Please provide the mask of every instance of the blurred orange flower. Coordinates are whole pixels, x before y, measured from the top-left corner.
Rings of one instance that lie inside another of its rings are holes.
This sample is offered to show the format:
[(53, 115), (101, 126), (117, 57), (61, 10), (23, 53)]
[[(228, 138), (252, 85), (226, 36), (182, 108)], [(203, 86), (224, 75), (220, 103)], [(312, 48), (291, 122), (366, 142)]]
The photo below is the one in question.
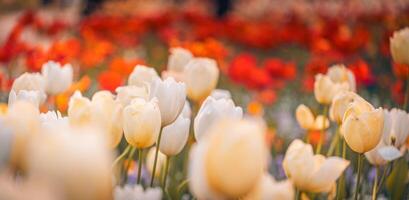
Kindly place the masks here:
[(123, 78), (120, 73), (111, 70), (108, 70), (101, 72), (98, 77), (99, 87), (99, 88), (103, 90), (108, 90), (112, 92), (114, 92), (116, 88), (122, 85), (124, 81)]

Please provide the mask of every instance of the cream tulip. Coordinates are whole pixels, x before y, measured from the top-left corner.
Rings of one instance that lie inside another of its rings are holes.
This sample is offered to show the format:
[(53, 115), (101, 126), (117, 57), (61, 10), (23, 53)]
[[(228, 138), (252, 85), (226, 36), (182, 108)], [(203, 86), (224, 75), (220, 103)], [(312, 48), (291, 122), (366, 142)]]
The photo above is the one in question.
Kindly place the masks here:
[(360, 153), (364, 153), (376, 147), (379, 142), (381, 138), (384, 124), (384, 118), (382, 109), (375, 109), (368, 103), (356, 102), (352, 102), (349, 106), (345, 113), (341, 128), (341, 132), (343, 135), (346, 142), (350, 148), (356, 152)]
[(322, 104), (330, 104), (335, 95), (336, 95), (340, 92), (349, 90), (349, 86), (348, 83), (335, 83), (331, 80), (329, 76), (321, 74), (319, 74), (315, 76), (314, 89), (314, 95), (317, 101)]
[(393, 33), (393, 35), (390, 39), (390, 49), (392, 57), (394, 61), (394, 62), (404, 64), (409, 64), (409, 28), (407, 27), (406, 27), (402, 29)]
[(73, 69), (71, 65), (70, 64), (66, 64), (62, 66), (58, 63), (51, 61), (50, 61), (42, 65), (42, 75), (44, 76), (46, 83), (46, 92), (50, 94), (55, 95), (61, 93), (65, 91), (69, 88), (72, 83), (73, 79)]
[(31, 140), (28, 146), (27, 156), (28, 160), (28, 166), (27, 173), (28, 177), (38, 180), (46, 181), (58, 188), (61, 195), (68, 199), (111, 199), (112, 191), (111, 169), (112, 157), (111, 153), (106, 147), (107, 145), (101, 134), (93, 129), (57, 129), (53, 131), (59, 134), (40, 134)]
[(156, 142), (158, 138), (161, 125), (161, 117), (159, 107), (155, 98), (149, 101), (143, 99), (137, 98), (132, 101), (130, 105), (126, 106), (123, 111), (123, 123), (124, 135), (129, 144), (139, 149), (144, 148), (150, 147)]
[(392, 145), (399, 148), (400, 147), (405, 144), (408, 138), (409, 134), (409, 114), (404, 111), (399, 109), (393, 108), (392, 110), (388, 111), (389, 110), (384, 110), (384, 122), (383, 137), (383, 141), (388, 145)]
[(186, 99), (184, 106), (180, 115), (181, 115), (185, 118), (191, 119), (192, 112), (191, 109), (190, 104)]
[(296, 112), (296, 118), (298, 123), (301, 127), (302, 128), (306, 130), (317, 130), (315, 131), (326, 129), (329, 127), (329, 120), (325, 117), (321, 115), (319, 115), (315, 117), (309, 107), (308, 107), (303, 104), (301, 104), (297, 107)]
[(170, 124), (175, 121), (178, 116), (182, 110), (186, 99), (186, 88), (185, 84), (180, 82), (176, 82), (173, 78), (168, 78), (163, 81), (159, 79), (153, 81), (150, 87), (150, 98), (157, 98), (159, 107), (161, 113), (162, 127)]
[(294, 198), (294, 189), (292, 184), (291, 181), (287, 180), (282, 181), (278, 182), (275, 181), (274, 177), (268, 174), (265, 174), (255, 187), (249, 194), (244, 197), (245, 200), (271, 200), (275, 199), (284, 200), (293, 200)]
[(366, 104), (367, 102), (361, 97), (355, 93), (353, 92), (348, 91), (344, 91), (339, 93), (334, 97), (329, 112), (330, 118), (331, 120), (336, 122), (341, 125), (346, 110), (350, 104), (357, 101), (363, 103), (361, 104)]
[(187, 90), (187, 94), (189, 98), (197, 102), (204, 100), (213, 90), (217, 85), (219, 74), (219, 70), (216, 61), (212, 59), (206, 58), (194, 58), (187, 64), (184, 73), (184, 80), (186, 84)]
[(341, 64), (337, 64), (330, 67), (327, 72), (327, 76), (335, 83), (347, 83), (349, 87), (349, 91), (356, 91), (356, 82), (355, 77), (352, 71), (345, 67), (345, 65)]
[(43, 93), (37, 90), (20, 90), (17, 92), (16, 92), (13, 90), (11, 90), (9, 94), (8, 103), (9, 106), (16, 102), (17, 101), (26, 101), (32, 103), (35, 107), (39, 107), (41, 103), (46, 97), (47, 96)]
[(92, 98), (91, 105), (92, 122), (98, 127), (102, 129), (105, 133), (109, 139), (110, 147), (114, 148), (118, 145), (122, 137), (122, 131), (123, 133), (122, 124), (122, 105), (115, 101), (113, 95), (108, 91), (99, 91), (94, 94)]
[(385, 145), (383, 141), (381, 139), (381, 142), (373, 149), (365, 153), (365, 157), (367, 158), (368, 162), (372, 164), (372, 165), (379, 166), (387, 164), (387, 163), (400, 157), (404, 154), (395, 147), (393, 146), (389, 146)]
[(82, 96), (81, 92), (77, 91), (76, 91), (73, 96), (72, 95), (69, 101), (68, 108), (67, 114), (68, 112), (68, 118), (71, 125), (78, 126), (89, 125), (91, 122), (91, 101), (87, 98)]
[(132, 85), (141, 87), (142, 86), (151, 84), (154, 80), (159, 79), (159, 77), (157, 73), (153, 68), (141, 65), (137, 65), (134, 69), (132, 73), (130, 75), (128, 79), (128, 85)]
[(261, 180), (266, 168), (267, 160), (267, 148), (264, 141), (265, 127), (257, 121), (249, 120), (231, 119), (220, 121), (211, 128), (201, 142), (195, 144), (192, 148), (190, 154), (188, 177), (189, 179), (189, 186), (194, 196), (200, 199), (235, 199), (243, 196), (249, 194), (257, 183)]
[[(45, 90), (46, 86), (46, 82), (43, 76), (39, 73), (28, 73), (26, 72), (14, 80), (12, 87), (10, 91), (14, 91), (16, 93), (16, 97), (21, 95), (20, 91), (33, 91), (40, 94), (37, 95), (39, 98), (39, 104), (41, 104), (45, 102), (46, 98)], [(26, 94), (28, 93), (26, 92), (22, 92)]]
[(41, 126), (44, 131), (47, 132), (51, 132), (56, 130), (57, 129), (66, 129), (70, 128), (69, 123), (68, 117), (63, 117), (59, 111), (58, 110), (56, 111), (49, 111), (46, 113), (41, 113), (39, 117), (40, 117)]
[(349, 164), (349, 161), (343, 159), (338, 157), (330, 157), (326, 158), (320, 154), (314, 155), (312, 145), (304, 143), (301, 140), (297, 139), (292, 142), (288, 148), (283, 161), (283, 167), (287, 176), (293, 183), (297, 189), (307, 192), (330, 192), (335, 184), (338, 177), (339, 177)]
[(241, 119), (243, 115), (242, 107), (235, 106), (234, 102), (230, 99), (219, 99), (217, 100), (210, 96), (203, 102), (203, 103), (196, 116), (194, 120), (194, 134), (196, 141), (200, 141), (202, 137), (206, 134), (207, 130), (215, 123), (220, 120), (224, 118), (228, 118)]
[(193, 60), (193, 56), (192, 53), (188, 50), (183, 48), (177, 47), (176, 48), (172, 48), (170, 49), (170, 53), (171, 53), (169, 57), (167, 66), (167, 70), (174, 72), (178, 72), (181, 73), (184, 71), (185, 67), (192, 58)]
[(117, 94), (116, 98), (121, 104), (124, 107), (130, 104), (133, 99), (138, 98), (142, 98), (146, 100), (148, 100), (149, 96), (149, 89), (146, 85), (140, 86), (135, 86), (131, 85), (129, 86), (125, 86), (119, 87), (115, 90)]
[(220, 89), (217, 89), (213, 90), (210, 96), (211, 96), (217, 100), (218, 99), (224, 98), (225, 99), (231, 99), (231, 94), (228, 90)]
[[(148, 153), (146, 157), (146, 167), (150, 174), (152, 175), (153, 171), (154, 162), (155, 158), (156, 146), (155, 146), (150, 149), (149, 149)], [(157, 169), (161, 169), (165, 163), (166, 161), (166, 155), (162, 153), (159, 150), (158, 155), (157, 163), (156, 167)], [(155, 170), (155, 177), (159, 177), (160, 175), (161, 170)]]
[(163, 128), (161, 138), (161, 142), (159, 148), (160, 151), (164, 154), (168, 156), (172, 156), (176, 155), (180, 153), (184, 147), (187, 141), (189, 135), (190, 119), (185, 117), (181, 115), (179, 115), (179, 117), (171, 124)]

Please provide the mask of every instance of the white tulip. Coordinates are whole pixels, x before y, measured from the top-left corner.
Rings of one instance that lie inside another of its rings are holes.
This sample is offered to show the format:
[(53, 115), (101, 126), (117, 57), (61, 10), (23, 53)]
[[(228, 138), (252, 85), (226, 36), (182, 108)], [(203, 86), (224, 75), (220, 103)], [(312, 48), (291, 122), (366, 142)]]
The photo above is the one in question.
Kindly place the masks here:
[(327, 76), (335, 83), (347, 83), (349, 86), (349, 91), (356, 91), (356, 84), (355, 77), (352, 71), (345, 67), (345, 65), (341, 64), (337, 64), (330, 67), (327, 72)]
[(149, 67), (141, 65), (137, 65), (134, 69), (132, 73), (130, 75), (128, 79), (128, 85), (142, 86), (146, 84), (150, 84), (155, 80), (160, 78), (154, 68)]
[(76, 126), (88, 125), (90, 124), (92, 115), (91, 114), (91, 101), (87, 98), (82, 96), (81, 92), (77, 91), (71, 96), (68, 106), (68, 111), (67, 111), (70, 124)]
[(200, 141), (203, 136), (205, 135), (207, 130), (216, 122), (224, 118), (228, 118), (241, 119), (243, 115), (242, 108), (238, 106), (236, 107), (234, 103), (231, 99), (219, 99), (217, 100), (210, 96), (203, 102), (203, 104), (199, 110), (197, 115), (194, 120), (194, 134), (197, 141)]
[(16, 92), (13, 90), (11, 90), (9, 95), (8, 104), (10, 106), (17, 101), (26, 101), (32, 103), (34, 106), (39, 107), (40, 104), (45, 100), (46, 96), (45, 94), (37, 90), (20, 90), (17, 92)]
[(220, 89), (217, 89), (213, 90), (210, 96), (211, 96), (216, 99), (220, 99), (222, 98), (227, 99), (231, 99), (231, 93), (227, 90)]
[(47, 132), (51, 132), (51, 130), (66, 129), (70, 127), (68, 117), (63, 117), (59, 111), (58, 110), (56, 111), (49, 111), (46, 113), (41, 113), (40, 116), (40, 120), (42, 128)]
[(329, 76), (321, 74), (319, 74), (315, 76), (314, 89), (314, 94), (315, 98), (319, 103), (324, 104), (330, 104), (335, 96), (339, 93), (343, 91), (348, 91), (349, 87), (348, 83), (343, 82), (341, 83), (337, 83), (333, 82)]
[(405, 144), (409, 135), (409, 114), (402, 110), (397, 109), (393, 109), (389, 111), (384, 109), (384, 122), (383, 137), (383, 141), (388, 145), (392, 145), (398, 147), (400, 147)]
[(186, 99), (184, 106), (180, 115), (181, 115), (185, 118), (191, 119), (192, 112), (191, 109), (190, 104)]
[(61, 93), (65, 91), (69, 88), (72, 83), (73, 79), (73, 69), (71, 65), (70, 64), (66, 64), (62, 66), (58, 63), (51, 61), (50, 61), (42, 65), (42, 73), (45, 79), (46, 83), (46, 90), (49, 94), (53, 94), (53, 95)]
[(192, 53), (188, 50), (183, 48), (177, 47), (175, 48), (171, 48), (170, 51), (171, 53), (169, 57), (168, 62), (167, 69), (171, 71), (178, 72), (183, 72), (185, 68), (185, 67), (188, 63), (193, 57)]
[(385, 145), (383, 141), (381, 139), (381, 142), (373, 149), (365, 153), (365, 155), (368, 161), (373, 165), (374, 165), (378, 166), (387, 164), (387, 163), (400, 157), (404, 154), (395, 147), (393, 146), (389, 146)]
[(187, 89), (187, 93), (190, 99), (195, 100), (193, 101), (199, 102), (206, 98), (213, 90), (217, 85), (219, 74), (219, 70), (216, 61), (212, 59), (206, 58), (194, 58), (187, 64), (184, 73), (184, 80), (186, 84)]
[(163, 153), (168, 156), (173, 156), (179, 154), (182, 150), (186, 143), (189, 135), (190, 119), (185, 117), (181, 115), (179, 115), (179, 117), (171, 124), (163, 128), (161, 138), (161, 142), (159, 148), (159, 150)]
[(162, 198), (162, 190), (159, 188), (146, 188), (146, 190), (145, 191), (141, 185), (136, 185), (132, 186), (127, 184), (123, 187), (119, 186), (116, 186), (114, 190), (114, 200), (161, 200)]
[(173, 78), (169, 78), (163, 81), (159, 79), (154, 80), (151, 85), (150, 90), (150, 98), (158, 98), (158, 104), (160, 109), (162, 122), (162, 127), (170, 124), (175, 120), (182, 110), (186, 99), (186, 87), (184, 83), (176, 82)]
[[(155, 146), (150, 149), (149, 150), (146, 157), (146, 168), (152, 176), (154, 163), (155, 162), (155, 158), (156, 146)], [(161, 169), (165, 163), (166, 161), (166, 155), (158, 151), (158, 156), (156, 169)], [(157, 177), (160, 175), (161, 171), (162, 170), (156, 170), (155, 173), (155, 177)]]
[(161, 116), (160, 112), (159, 107), (155, 98), (150, 101), (147, 101), (143, 99), (137, 98), (132, 101), (130, 105), (126, 106), (123, 111), (123, 124), (124, 134), (127, 142), (138, 149), (145, 148), (152, 146), (158, 139), (159, 133), (161, 126)]
[(130, 104), (133, 99), (138, 98), (142, 98), (146, 100), (148, 100), (149, 96), (149, 89), (146, 85), (140, 86), (135, 86), (131, 85), (129, 86), (125, 86), (119, 87), (115, 90), (117, 94), (116, 98), (122, 105), (124, 107)]
[(283, 167), (287, 176), (299, 190), (311, 192), (330, 192), (334, 185), (337, 178), (339, 177), (349, 164), (349, 161), (343, 159), (338, 157), (332, 157), (326, 158), (320, 154), (314, 155), (311, 144), (304, 144), (301, 140), (297, 139), (292, 142), (288, 148), (283, 161)]
[(21, 90), (36, 91), (44, 92), (46, 87), (46, 82), (43, 76), (39, 73), (27, 73), (27, 72), (21, 75), (16, 79), (14, 81), (11, 89), (15, 91), (16, 93)]
[(256, 199), (261, 200), (270, 200), (274, 199), (285, 200), (293, 200), (294, 198), (294, 189), (292, 184), (290, 180), (285, 180), (278, 182), (275, 181), (274, 177), (268, 174), (264, 174), (262, 178), (249, 195), (248, 195), (243, 199), (248, 200), (252, 200)]

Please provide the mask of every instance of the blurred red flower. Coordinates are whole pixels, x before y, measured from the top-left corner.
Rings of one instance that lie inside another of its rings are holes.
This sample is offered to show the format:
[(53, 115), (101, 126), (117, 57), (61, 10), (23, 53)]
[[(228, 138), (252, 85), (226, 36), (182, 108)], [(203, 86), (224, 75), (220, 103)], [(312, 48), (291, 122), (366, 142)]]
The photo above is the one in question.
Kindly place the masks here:
[(112, 92), (115, 92), (115, 89), (123, 84), (123, 79), (121, 75), (117, 72), (111, 70), (108, 70), (101, 72), (98, 77), (99, 87), (99, 88), (103, 90), (108, 90)]

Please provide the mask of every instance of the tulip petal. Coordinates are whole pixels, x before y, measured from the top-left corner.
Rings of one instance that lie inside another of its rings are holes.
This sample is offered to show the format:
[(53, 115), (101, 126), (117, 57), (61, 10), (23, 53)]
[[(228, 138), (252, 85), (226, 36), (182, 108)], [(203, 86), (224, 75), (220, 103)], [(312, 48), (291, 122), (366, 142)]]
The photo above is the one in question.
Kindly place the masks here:
[(378, 152), (381, 157), (385, 160), (390, 161), (394, 160), (402, 156), (402, 154), (396, 147), (392, 146), (386, 146), (378, 149)]
[(332, 189), (331, 187), (333, 184), (343, 172), (349, 164), (350, 162), (341, 158), (337, 157), (329, 157), (323, 162), (319, 168), (313, 175), (309, 181), (310, 181), (310, 190), (314, 192), (328, 192)]

